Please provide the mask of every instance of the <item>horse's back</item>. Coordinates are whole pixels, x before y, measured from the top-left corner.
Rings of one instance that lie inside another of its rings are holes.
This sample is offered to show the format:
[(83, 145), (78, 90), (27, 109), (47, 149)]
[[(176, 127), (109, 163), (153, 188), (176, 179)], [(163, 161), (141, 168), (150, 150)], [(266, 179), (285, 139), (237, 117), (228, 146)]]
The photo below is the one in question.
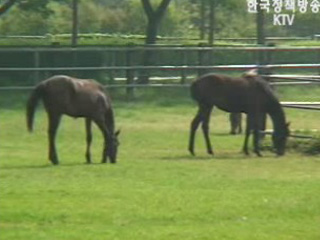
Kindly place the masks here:
[(111, 108), (110, 98), (105, 94), (103, 86), (94, 80), (88, 79), (79, 79), (63, 75), (56, 75), (42, 82), (45, 87), (45, 96), (44, 100), (46, 107), (65, 114), (76, 117), (83, 117), (94, 114), (95, 111), (105, 111), (106, 108)]
[(207, 74), (202, 76), (195, 80), (192, 84), (193, 87), (198, 89), (203, 92), (207, 89), (210, 91), (213, 91), (220, 92), (221, 90), (225, 92), (229, 90), (232, 91), (244, 89), (249, 87), (250, 83), (247, 79), (239, 77), (232, 77), (224, 75), (214, 74)]
[(191, 95), (199, 104), (214, 105), (223, 110), (230, 112), (248, 112), (255, 104), (264, 105), (264, 101), (266, 102), (274, 98), (274, 94), (270, 91), (267, 83), (258, 76), (251, 76), (251, 75), (239, 77), (232, 77), (224, 75), (212, 74), (207, 74), (200, 77), (191, 84)]
[[(223, 75), (213, 74), (207, 74), (200, 77), (192, 83), (191, 88), (191, 94), (194, 99), (199, 102), (211, 105), (215, 105), (227, 111), (233, 111), (233, 103), (237, 103), (235, 104), (238, 105), (242, 102), (246, 101), (250, 92), (250, 82), (242, 78), (236, 78)], [(230, 110), (228, 106), (231, 106)]]

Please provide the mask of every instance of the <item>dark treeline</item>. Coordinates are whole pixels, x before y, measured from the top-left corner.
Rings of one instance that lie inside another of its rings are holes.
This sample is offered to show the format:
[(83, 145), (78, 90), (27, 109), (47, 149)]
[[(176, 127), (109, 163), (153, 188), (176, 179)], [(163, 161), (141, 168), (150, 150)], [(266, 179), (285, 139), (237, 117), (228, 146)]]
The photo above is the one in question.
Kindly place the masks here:
[[(18, 1), (11, 9), (1, 16), (0, 21), (0, 35), (37, 35), (67, 33), (71, 33), (72, 23), (72, 0), (34, 0), (32, 1)], [(79, 33), (139, 34), (144, 35), (146, 31), (147, 19), (141, 0), (79, 0)], [(201, 24), (205, 23), (205, 28), (207, 29), (209, 13), (207, 0), (198, 1), (192, 0), (172, 0), (166, 12), (159, 28), (158, 34), (162, 36), (191, 37), (199, 37)], [(215, 0), (215, 37), (252, 37), (256, 35), (255, 18), (255, 14), (248, 13), (246, 0)], [(296, 10), (295, 18), (293, 26), (273, 26), (272, 22), (273, 13), (266, 14), (267, 32), (267, 36), (310, 36), (320, 32), (320, 15), (312, 12), (310, 6), (307, 12), (303, 14)], [(162, 1), (149, 1), (155, 6)], [(204, 4), (204, 10), (201, 14), (201, 4)], [(201, 21), (201, 18), (206, 18), (206, 21)]]

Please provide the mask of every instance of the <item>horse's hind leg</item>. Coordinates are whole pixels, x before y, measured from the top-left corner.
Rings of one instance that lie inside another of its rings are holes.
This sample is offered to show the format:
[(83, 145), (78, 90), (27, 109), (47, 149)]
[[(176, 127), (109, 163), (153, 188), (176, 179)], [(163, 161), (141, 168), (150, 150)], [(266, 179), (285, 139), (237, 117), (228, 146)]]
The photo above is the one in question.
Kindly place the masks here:
[(248, 143), (250, 135), (251, 127), (251, 119), (250, 121), (251, 116), (248, 114), (247, 113), (246, 125), (245, 136), (243, 148), (243, 152), (247, 155), (249, 155), (248, 147)]
[(239, 113), (239, 119), (238, 130), (238, 134), (241, 134), (242, 132), (242, 113)]
[(92, 140), (92, 136), (91, 121), (89, 118), (86, 118), (85, 122), (86, 128), (86, 141), (87, 145), (86, 150), (86, 160), (89, 165), (91, 162), (91, 155), (90, 148)]
[(50, 114), (50, 113), (48, 114), (49, 120), (48, 134), (49, 140), (49, 158), (51, 162), (55, 165), (59, 164), (58, 156), (56, 151), (55, 140), (56, 135), (59, 124), (60, 123), (61, 115), (57, 114)]
[(261, 137), (259, 128), (255, 128), (254, 130), (253, 137), (253, 141), (254, 151), (257, 155), (257, 156), (261, 157), (262, 156), (260, 152), (260, 137)]
[(238, 124), (237, 119), (238, 121), (237, 117), (237, 113), (230, 113), (229, 115), (229, 119), (231, 127), (230, 134), (235, 135), (237, 132), (237, 128)]
[(242, 118), (241, 113), (230, 113), (229, 116), (230, 123), (231, 125), (231, 129), (230, 134), (232, 134), (233, 135), (242, 133), (242, 128), (241, 124)]
[(204, 106), (202, 111), (203, 117), (202, 128), (205, 139), (208, 154), (213, 154), (213, 152), (210, 141), (209, 134), (209, 126), (210, 116), (213, 106), (206, 106), (205, 108)]

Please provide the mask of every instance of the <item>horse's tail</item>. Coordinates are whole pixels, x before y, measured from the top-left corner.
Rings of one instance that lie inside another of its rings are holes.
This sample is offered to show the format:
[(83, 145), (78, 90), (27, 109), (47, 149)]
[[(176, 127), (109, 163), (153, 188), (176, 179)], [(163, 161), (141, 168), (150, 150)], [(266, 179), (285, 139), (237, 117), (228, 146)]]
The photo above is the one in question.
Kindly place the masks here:
[(205, 102), (205, 98), (204, 97), (202, 93), (201, 95), (201, 85), (202, 85), (201, 81), (198, 81), (203, 79), (200, 79), (202, 78), (198, 79), (193, 82), (192, 83), (190, 89), (191, 98), (196, 101), (196, 102), (201, 103)]
[(192, 83), (190, 87), (190, 90), (191, 98), (196, 101), (198, 101), (197, 86), (197, 81), (196, 81), (192, 82)]
[(27, 127), (30, 132), (32, 132), (33, 128), (33, 122), (36, 109), (37, 105), (38, 105), (39, 101), (42, 97), (43, 89), (43, 84), (40, 84), (36, 86), (36, 87), (32, 92), (27, 102), (26, 113)]

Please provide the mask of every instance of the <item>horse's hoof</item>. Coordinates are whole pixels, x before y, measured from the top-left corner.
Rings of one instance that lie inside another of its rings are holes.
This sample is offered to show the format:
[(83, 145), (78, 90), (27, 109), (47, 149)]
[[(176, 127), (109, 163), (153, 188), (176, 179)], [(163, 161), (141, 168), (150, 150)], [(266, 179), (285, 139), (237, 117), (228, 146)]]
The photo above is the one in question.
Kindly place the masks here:
[(259, 157), (263, 157), (261, 153), (257, 152), (256, 151), (256, 155)]
[(191, 149), (189, 149), (190, 154), (193, 156), (195, 156), (195, 154), (193, 150)]
[(247, 156), (251, 155), (250, 154), (249, 151), (245, 150), (242, 151), (244, 155), (245, 154)]
[(214, 153), (211, 149), (210, 151), (209, 149), (208, 154), (213, 156), (214, 154)]
[(59, 161), (55, 160), (50, 161), (52, 162), (52, 164), (56, 166), (59, 165)]

